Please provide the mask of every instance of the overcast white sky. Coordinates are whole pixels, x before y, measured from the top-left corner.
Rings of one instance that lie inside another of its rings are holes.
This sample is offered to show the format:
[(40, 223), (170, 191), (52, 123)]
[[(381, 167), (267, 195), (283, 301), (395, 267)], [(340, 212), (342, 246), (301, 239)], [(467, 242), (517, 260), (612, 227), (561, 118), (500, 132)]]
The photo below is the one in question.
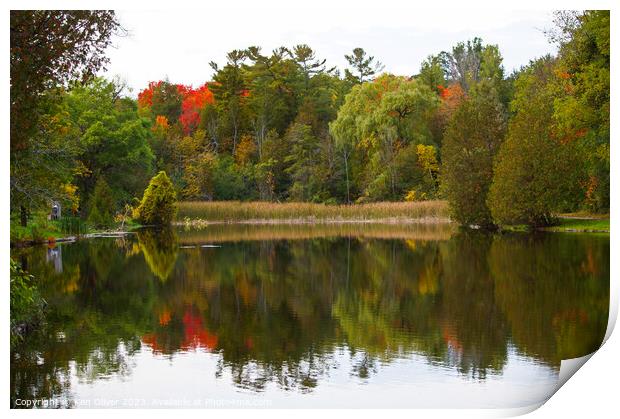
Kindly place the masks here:
[(281, 45), (290, 46), (305, 42), (315, 49), (317, 56), (328, 60), (328, 65), (344, 69), (346, 65), (344, 54), (359, 46), (385, 63), (385, 71), (397, 74), (412, 75), (418, 71), (421, 63), (428, 55), (451, 49), (455, 43), (480, 36), (484, 42), (499, 45), (507, 72), (526, 64), (532, 59), (548, 53), (555, 53), (555, 47), (549, 44), (542, 30), (552, 26), (551, 10), (515, 11), (480, 9), (450, 9), (439, 14), (438, 10), (421, 10), (406, 6), (398, 8), (371, 8), (360, 4), (359, 8), (331, 6), (325, 11), (325, 3), (301, 9), (290, 5), (277, 8), (257, 6), (235, 10), (234, 4), (227, 8), (194, 10), (185, 9), (152, 11), (136, 10), (118, 11), (121, 23), (130, 33), (126, 38), (116, 38), (114, 47), (109, 50), (111, 61), (106, 76), (119, 75), (127, 81), (134, 95), (151, 81), (168, 77), (172, 82), (199, 85), (211, 78), (212, 72), (208, 64), (212, 60), (222, 65), (228, 51), (254, 45), (262, 46), (265, 53)]

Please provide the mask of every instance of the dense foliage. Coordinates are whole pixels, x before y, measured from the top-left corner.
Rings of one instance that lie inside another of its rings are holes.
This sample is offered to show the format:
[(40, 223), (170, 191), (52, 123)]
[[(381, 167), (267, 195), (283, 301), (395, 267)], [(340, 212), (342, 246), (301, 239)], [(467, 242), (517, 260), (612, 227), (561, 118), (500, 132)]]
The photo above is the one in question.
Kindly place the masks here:
[(515, 83), (515, 96), (511, 104), (513, 116), (507, 138), (496, 161), (494, 182), (488, 199), (496, 222), (505, 224), (526, 223), (532, 225), (550, 224), (554, 213), (582, 208), (586, 210), (604, 212), (609, 210), (610, 139), (609, 134), (609, 11), (590, 11), (582, 14), (564, 12), (557, 14), (558, 30), (550, 34), (560, 45), (560, 55), (556, 58), (544, 57), (533, 62), (520, 73)]
[(17, 262), (12, 259), (10, 261), (10, 305), (11, 347), (20, 341), (25, 331), (32, 327), (41, 320), (45, 303), (34, 283), (34, 277), (23, 270)]
[(588, 180), (584, 185), (585, 203), (588, 209), (596, 211), (608, 211), (610, 202), (610, 61), (610, 11), (599, 10), (582, 13), (568, 12), (558, 14), (558, 29), (562, 34), (557, 40), (560, 48), (556, 71), (564, 91), (563, 95), (554, 102), (554, 118), (556, 136), (564, 142), (571, 142), (582, 148), (583, 152), (580, 156), (584, 159), (587, 170)]
[(459, 223), (467, 225), (492, 226), (493, 220), (486, 202), (486, 197), (493, 178), (493, 161), (503, 139), (505, 130), (505, 111), (494, 88), (481, 82), (470, 90), (470, 94), (457, 108), (447, 128), (442, 148), (443, 165), (442, 169), (442, 186), (451, 205), (452, 214)]
[(160, 171), (156, 176), (152, 178), (144, 193), (142, 200), (136, 210), (138, 220), (144, 224), (149, 225), (169, 225), (174, 218), (177, 210), (176, 205), (176, 193), (171, 181), (164, 171)]
[(551, 223), (553, 212), (573, 209), (584, 198), (578, 185), (585, 180), (584, 176), (582, 155), (574, 142), (557, 138), (553, 123), (554, 102), (562, 95), (561, 87), (554, 83), (554, 67), (556, 60), (546, 57), (535, 62), (521, 73), (515, 84), (515, 97), (511, 105), (515, 113), (511, 121), (506, 141), (501, 147), (495, 163), (495, 174), (488, 198), (489, 206), (495, 220), (503, 224), (516, 224), (545, 225)]
[(13, 10), (10, 14), (10, 49), (11, 107), (11, 150), (27, 148), (30, 134), (36, 129), (39, 106), (46, 91), (76, 79), (86, 80), (107, 64), (109, 60), (104, 54), (106, 49), (111, 43), (111, 36), (119, 30), (120, 26), (113, 11), (99, 11), (77, 10), (73, 11), (51, 10)]
[(103, 177), (100, 177), (95, 186), (93, 194), (91, 198), (88, 220), (93, 225), (97, 227), (105, 227), (109, 226), (113, 223), (115, 210), (115, 204), (110, 187)]
[[(609, 208), (609, 11), (558, 13), (556, 29), (550, 32), (550, 40), (559, 44), (557, 57), (542, 59), (506, 76), (499, 46), (485, 44), (478, 38), (455, 45), (451, 50), (427, 57), (416, 76), (402, 76), (384, 73), (382, 63), (359, 47), (345, 56), (349, 66), (342, 75), (306, 44), (278, 48), (266, 54), (257, 46), (228, 52), (224, 66), (211, 62), (212, 78), (196, 88), (167, 80), (153, 81), (133, 98), (126, 95), (123, 81), (89, 77), (107, 61), (101, 53), (118, 27), (112, 12), (48, 12), (12, 12), (11, 17), (11, 103), (12, 121), (29, 120), (33, 127), (12, 136), (11, 171), (11, 210), (26, 222), (30, 211), (48, 207), (51, 200), (61, 201), (65, 208), (87, 220), (94, 209), (90, 202), (100, 178), (108, 183), (116, 212), (133, 203), (156, 172), (166, 171), (180, 200), (297, 201), (344, 204), (377, 201), (413, 201), (448, 198), (456, 221), (466, 224), (546, 223), (558, 211), (588, 210), (606, 212)], [(31, 26), (47, 19), (58, 20), (52, 51), (27, 50), (30, 38), (38, 36)], [(92, 28), (75, 40), (66, 26)], [(59, 54), (47, 69), (39, 66), (54, 50)], [(37, 87), (35, 93), (18, 91), (25, 82)], [(22, 108), (26, 101), (37, 109)]]

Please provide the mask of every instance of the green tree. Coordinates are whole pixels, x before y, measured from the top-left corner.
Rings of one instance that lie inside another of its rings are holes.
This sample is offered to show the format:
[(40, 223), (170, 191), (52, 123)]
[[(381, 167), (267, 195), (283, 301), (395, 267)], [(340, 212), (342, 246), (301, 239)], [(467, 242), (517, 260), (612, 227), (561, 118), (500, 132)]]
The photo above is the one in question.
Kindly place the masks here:
[(345, 69), (345, 78), (353, 84), (360, 84), (368, 80), (372, 80), (374, 76), (382, 71), (385, 66), (373, 56), (367, 56), (365, 49), (357, 47), (359, 48), (354, 48), (351, 55), (345, 54), (345, 58), (353, 70)]
[(566, 142), (557, 137), (553, 116), (555, 103), (563, 96), (564, 92), (557, 76), (557, 61), (549, 56), (535, 61), (521, 73), (515, 84), (515, 97), (511, 105), (514, 116), (510, 122), (506, 140), (501, 146), (495, 164), (493, 182), (489, 191), (488, 204), (495, 222), (501, 224), (519, 224), (524, 223), (534, 226), (547, 225), (551, 223), (553, 213), (562, 210), (572, 210), (582, 199), (580, 184), (584, 180), (582, 155), (575, 141)]
[(27, 148), (11, 154), (10, 171), (10, 207), (12, 213), (20, 213), (20, 224), (25, 227), (28, 221), (30, 211), (49, 206), (50, 201), (60, 201), (66, 209), (72, 206), (75, 196), (74, 173), (81, 168), (76, 161), (79, 151), (79, 141), (69, 117), (62, 104), (62, 91), (55, 91), (46, 92), (47, 99), (39, 99), (40, 113), (35, 129), (36, 135), (31, 136)]
[(164, 171), (160, 171), (156, 176), (152, 178), (148, 186), (145, 191), (140, 204), (136, 210), (136, 216), (141, 223), (149, 225), (169, 225), (175, 216), (177, 209), (176, 203), (177, 201), (175, 189), (171, 181)]
[(291, 179), (287, 170), (288, 164), (285, 160), (290, 151), (289, 145), (284, 135), (279, 135), (275, 129), (271, 129), (266, 138), (263, 156), (258, 166), (259, 186), (259, 192), (262, 188), (262, 193), (272, 197), (278, 200), (284, 200), (288, 198), (289, 188), (291, 183)]
[(94, 188), (96, 179), (102, 175), (106, 178), (115, 195), (123, 202), (129, 202), (143, 190), (153, 173), (153, 163), (154, 157), (149, 144), (150, 133), (147, 120), (137, 116), (137, 106), (134, 100), (121, 97), (122, 89), (117, 83), (100, 78), (96, 78), (87, 84), (74, 85), (70, 91), (63, 98), (63, 105), (71, 124), (72, 133), (76, 138), (78, 151), (76, 158), (78, 166), (76, 184), (84, 202), (90, 196)]
[(227, 54), (227, 63), (221, 70), (215, 62), (209, 63), (215, 73), (213, 77), (214, 82), (211, 86), (219, 112), (222, 118), (222, 128), (232, 141), (231, 151), (234, 154), (239, 139), (243, 129), (244, 97), (246, 90), (244, 79), (242, 63), (247, 59), (247, 52), (242, 50), (233, 50)]
[(244, 200), (251, 199), (251, 195), (248, 194), (248, 189), (244, 179), (244, 174), (239, 166), (235, 162), (232, 156), (228, 155), (222, 155), (217, 161), (213, 174), (214, 199), (219, 200)]
[(444, 71), (442, 67), (440, 57), (436, 55), (435, 56), (431, 55), (426, 60), (422, 62), (419, 74), (415, 77), (430, 88), (437, 93), (440, 93), (439, 86), (445, 87), (446, 83)]
[(306, 44), (300, 44), (295, 46), (294, 46), (290, 54), (293, 59), (299, 66), (303, 80), (304, 92), (305, 94), (307, 92), (310, 86), (310, 80), (313, 76), (321, 74), (325, 72), (329, 73), (335, 70), (335, 66), (327, 70), (325, 66), (326, 59), (321, 60), (316, 58), (316, 52), (311, 47)]
[(12, 346), (19, 342), (23, 337), (26, 331), (36, 323), (42, 320), (44, 313), (45, 301), (42, 297), (34, 281), (34, 277), (30, 275), (16, 262), (10, 258), (10, 344)]
[(10, 83), (11, 210), (19, 209), (21, 224), (26, 226), (30, 209), (43, 206), (51, 200), (62, 200), (65, 196), (64, 190), (73, 169), (74, 142), (60, 139), (58, 121), (64, 119), (55, 108), (60, 97), (56, 91), (73, 80), (89, 80), (109, 62), (104, 52), (110, 44), (113, 35), (119, 33), (120, 25), (113, 11), (13, 10), (10, 15)]
[(247, 52), (248, 56), (253, 63), (253, 66), (247, 66), (247, 83), (251, 90), (251, 93), (247, 101), (248, 105), (250, 123), (256, 143), (259, 159), (262, 158), (264, 142), (270, 129), (274, 127), (278, 118), (278, 114), (286, 113), (286, 109), (287, 103), (285, 98), (278, 87), (280, 75), (277, 72), (277, 68), (282, 56), (278, 55), (274, 53), (271, 57), (263, 56), (260, 51), (260, 47), (250, 47)]
[(78, 10), (71, 11), (53, 10), (12, 10), (10, 14), (10, 67), (11, 89), (11, 151), (26, 148), (30, 136), (36, 128), (38, 120), (39, 101), (46, 90), (64, 85), (69, 81), (78, 79), (85, 80), (93, 76), (110, 61), (104, 54), (111, 41), (112, 36), (120, 29), (120, 25), (113, 11), (100, 11)]
[(291, 150), (284, 160), (288, 165), (286, 172), (290, 175), (292, 182), (289, 192), (289, 196), (292, 201), (306, 201), (321, 200), (318, 195), (322, 185), (322, 180), (319, 173), (321, 166), (320, 162), (321, 154), (319, 139), (312, 134), (312, 130), (310, 126), (302, 123), (294, 123), (289, 129), (286, 136), (286, 140)]
[(88, 220), (90, 223), (96, 227), (107, 227), (113, 224), (116, 204), (110, 187), (103, 177), (99, 177), (96, 183), (92, 196), (90, 200)]
[(460, 104), (454, 113), (446, 131), (442, 146), (442, 157), (441, 178), (443, 190), (449, 201), (452, 215), (462, 225), (477, 225), (483, 227), (492, 227), (493, 221), (487, 203), (487, 196), (493, 175), (493, 161), (505, 134), (506, 126), (506, 117), (504, 107), (500, 102), (495, 88), (487, 82), (479, 82), (470, 91), (470, 96)]
[[(402, 181), (405, 172), (416, 168), (401, 166), (403, 170), (398, 170), (399, 153), (411, 144), (432, 144), (432, 136), (429, 125), (432, 116), (438, 105), (438, 98), (427, 86), (415, 80), (384, 74), (372, 82), (356, 85), (346, 97), (336, 119), (330, 125), (330, 130), (343, 157), (345, 164), (345, 176), (351, 179), (355, 189), (359, 190), (363, 199), (377, 200), (382, 199), (398, 200), (403, 198), (405, 193), (414, 186)], [(415, 165), (415, 146), (410, 161)]]
[(559, 44), (559, 53), (558, 72), (562, 78), (565, 95), (557, 99), (553, 116), (558, 134), (567, 140), (575, 140), (583, 149), (589, 179), (585, 183), (585, 205), (589, 210), (604, 212), (609, 211), (610, 197), (610, 12), (603, 10), (581, 12), (556, 12), (557, 30), (551, 34), (550, 38)]

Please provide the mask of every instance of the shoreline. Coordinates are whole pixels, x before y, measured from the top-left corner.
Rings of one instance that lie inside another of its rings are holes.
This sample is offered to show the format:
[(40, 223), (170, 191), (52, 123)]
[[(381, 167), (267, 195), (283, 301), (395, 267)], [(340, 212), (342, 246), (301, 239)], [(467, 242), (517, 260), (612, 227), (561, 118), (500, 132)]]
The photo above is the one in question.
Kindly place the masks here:
[[(312, 216), (313, 217), (279, 218), (258, 218), (218, 220), (194, 219), (177, 220), (170, 224), (174, 227), (197, 228), (205, 228), (209, 226), (237, 225), (258, 226), (300, 225), (307, 226), (318, 225), (388, 225), (392, 226), (401, 225), (457, 225), (448, 217), (437, 216), (409, 217), (357, 218), (324, 218)], [(51, 237), (47, 239), (18, 241), (9, 243), (11, 248), (21, 248), (39, 245), (49, 245), (57, 243), (69, 243), (85, 239), (100, 238), (117, 238), (132, 234), (136, 231), (127, 231), (109, 230), (84, 234), (79, 236)], [(540, 227), (529, 230), (521, 230), (510, 226), (499, 231), (529, 233), (535, 232), (556, 233), (608, 234), (610, 234), (610, 229), (565, 226), (558, 226)], [(600, 220), (600, 218), (570, 217), (560, 217), (565, 220), (586, 221)]]
[(39, 240), (27, 240), (11, 242), (10, 245), (11, 248), (21, 248), (39, 245), (48, 245), (58, 243), (70, 243), (85, 239), (100, 238), (100, 237), (107, 238), (105, 237), (112, 238), (123, 237), (130, 234), (134, 234), (134, 231), (104, 231), (102, 232), (95, 232), (77, 236), (51, 237), (47, 239)]

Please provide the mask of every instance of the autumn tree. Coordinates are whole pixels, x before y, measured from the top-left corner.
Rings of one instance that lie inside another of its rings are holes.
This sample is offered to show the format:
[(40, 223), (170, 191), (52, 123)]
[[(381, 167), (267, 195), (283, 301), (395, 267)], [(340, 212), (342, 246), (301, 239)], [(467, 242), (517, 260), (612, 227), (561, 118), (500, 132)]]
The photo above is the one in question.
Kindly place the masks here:
[(424, 199), (428, 197), (436, 197), (438, 190), (439, 163), (438, 161), (437, 148), (432, 145), (417, 144), (416, 149), (417, 159), (417, 163), (423, 174), (425, 189), (429, 192), (423, 191), (424, 195), (419, 198)]
[(213, 180), (216, 161), (216, 156), (212, 153), (208, 151), (204, 151), (185, 163), (183, 174), (183, 178), (185, 185), (183, 192), (184, 198), (192, 200), (196, 199), (207, 200), (212, 200), (214, 196), (214, 180)]
[(167, 79), (162, 81), (150, 82), (147, 88), (141, 91), (138, 95), (138, 104), (141, 115), (146, 116), (154, 120), (159, 116), (164, 116), (171, 125), (176, 124), (183, 111), (182, 108), (184, 97), (185, 86), (174, 84)]
[(432, 118), (431, 129), (435, 143), (440, 146), (441, 146), (448, 125), (455, 111), (466, 98), (466, 94), (459, 83), (452, 83), (446, 87), (442, 86), (438, 87), (440, 103), (439, 108)]
[[(207, 83), (206, 83), (196, 89), (184, 86), (181, 91), (183, 98), (181, 105), (181, 113), (179, 117), (179, 121), (183, 128), (184, 134), (191, 134), (199, 127), (202, 110), (208, 105), (214, 104), (214, 99), (213, 94), (210, 90)], [(209, 117), (208, 113), (205, 117)]]
[(457, 43), (450, 52), (444, 51), (439, 54), (437, 58), (441, 64), (448, 85), (458, 83), (465, 92), (469, 92), (470, 88), (480, 81), (485, 80), (491, 84), (495, 89), (498, 95), (500, 101), (505, 107), (508, 104), (510, 91), (510, 80), (505, 78), (504, 69), (502, 64), (503, 59), (497, 45), (483, 44), (482, 39), (477, 37), (472, 40)]

